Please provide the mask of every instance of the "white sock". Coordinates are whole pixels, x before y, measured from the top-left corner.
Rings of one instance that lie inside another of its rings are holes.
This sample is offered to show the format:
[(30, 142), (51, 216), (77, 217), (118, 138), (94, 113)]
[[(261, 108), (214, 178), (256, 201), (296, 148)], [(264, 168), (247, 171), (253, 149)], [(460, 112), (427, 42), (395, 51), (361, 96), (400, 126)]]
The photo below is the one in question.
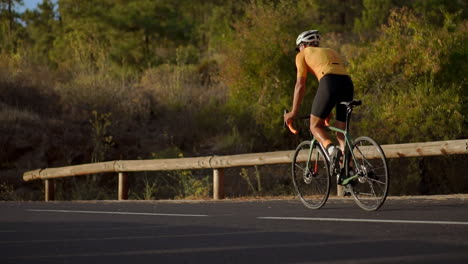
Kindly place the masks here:
[(331, 156), (333, 152), (336, 147), (333, 145), (332, 145), (327, 148), (327, 149), (329, 156)]

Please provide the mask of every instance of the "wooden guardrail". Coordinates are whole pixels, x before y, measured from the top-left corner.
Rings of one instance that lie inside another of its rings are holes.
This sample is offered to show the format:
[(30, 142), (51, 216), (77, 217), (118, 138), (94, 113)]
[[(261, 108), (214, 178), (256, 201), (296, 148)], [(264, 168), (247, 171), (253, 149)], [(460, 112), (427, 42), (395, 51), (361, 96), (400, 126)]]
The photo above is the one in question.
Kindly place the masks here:
[[(214, 156), (172, 159), (142, 160), (121, 160), (87, 164), (55, 168), (39, 169), (23, 173), (23, 180), (28, 181), (39, 179), (44, 180), (45, 186), (45, 201), (54, 200), (55, 187), (51, 179), (66, 177), (102, 173), (117, 172), (119, 177), (118, 196), (119, 201), (128, 199), (128, 186), (127, 184), (128, 172), (145, 171), (183, 170), (204, 169), (213, 169), (213, 199), (224, 199), (223, 182), (223, 168), (277, 164), (283, 164), (291, 162), (294, 151), (289, 151), (284, 151), (244, 154), (225, 156)], [(387, 158), (417, 157), (447, 155), (462, 154), (468, 154), (468, 139), (441, 141), (434, 142), (414, 143), (387, 145), (381, 145)]]

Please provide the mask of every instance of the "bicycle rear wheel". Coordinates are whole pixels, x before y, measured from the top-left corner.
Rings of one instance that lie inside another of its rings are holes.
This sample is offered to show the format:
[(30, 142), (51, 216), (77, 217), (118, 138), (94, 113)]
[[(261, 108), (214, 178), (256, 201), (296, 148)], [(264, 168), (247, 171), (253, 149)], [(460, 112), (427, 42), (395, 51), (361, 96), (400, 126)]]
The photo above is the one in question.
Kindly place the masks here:
[(350, 183), (352, 187), (351, 192), (358, 206), (367, 211), (373, 211), (379, 209), (384, 203), (388, 193), (389, 187), (389, 176), (387, 163), (385, 155), (382, 149), (376, 141), (368, 137), (358, 137), (353, 143), (352, 149), (355, 159), (354, 161), (351, 157), (349, 168), (350, 167), (358, 177)]
[[(330, 179), (328, 169), (328, 163), (322, 150), (317, 143), (314, 143), (311, 150), (311, 141), (304, 141), (298, 145), (294, 154), (292, 164), (292, 178), (295, 189), (302, 203), (307, 207), (313, 209), (319, 209), (324, 205), (328, 198), (330, 191)], [(310, 155), (310, 160), (309, 157), (310, 151), (312, 151), (312, 155)]]

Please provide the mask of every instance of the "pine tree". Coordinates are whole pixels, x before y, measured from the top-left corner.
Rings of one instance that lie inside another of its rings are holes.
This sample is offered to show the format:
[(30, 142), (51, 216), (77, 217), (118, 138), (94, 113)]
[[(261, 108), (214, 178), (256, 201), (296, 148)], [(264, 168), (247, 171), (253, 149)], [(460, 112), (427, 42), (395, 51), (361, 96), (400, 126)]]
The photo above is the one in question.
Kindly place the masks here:
[(50, 64), (49, 52), (53, 49), (53, 43), (57, 34), (58, 21), (54, 3), (50, 0), (43, 0), (43, 2), (37, 6), (37, 10), (30, 11), (28, 10), (21, 16), (26, 25), (28, 35), (32, 51), (30, 54), (33, 60), (40, 64)]
[(23, 4), (23, 0), (0, 0), (0, 51), (3, 50), (15, 52), (17, 47), (18, 42), (16, 38), (17, 33), (21, 25), (18, 21), (19, 15), (15, 10), (15, 7)]

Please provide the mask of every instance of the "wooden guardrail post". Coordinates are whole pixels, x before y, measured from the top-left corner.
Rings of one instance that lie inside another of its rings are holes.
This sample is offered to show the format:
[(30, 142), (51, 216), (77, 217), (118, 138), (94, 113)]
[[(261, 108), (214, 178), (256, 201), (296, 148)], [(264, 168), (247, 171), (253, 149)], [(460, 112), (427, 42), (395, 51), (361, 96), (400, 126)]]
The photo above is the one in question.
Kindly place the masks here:
[(118, 175), (118, 200), (127, 200), (128, 198), (128, 174), (124, 172), (119, 172)]
[(344, 195), (344, 189), (342, 185), (338, 185), (337, 183), (337, 196), (339, 197), (343, 197)]
[(213, 199), (216, 200), (224, 199), (224, 170), (219, 168), (220, 169), (214, 169), (213, 172)]
[(46, 179), (45, 181), (44, 179), (45, 189), (45, 201), (54, 201), (55, 199), (55, 185), (54, 181), (50, 179)]

